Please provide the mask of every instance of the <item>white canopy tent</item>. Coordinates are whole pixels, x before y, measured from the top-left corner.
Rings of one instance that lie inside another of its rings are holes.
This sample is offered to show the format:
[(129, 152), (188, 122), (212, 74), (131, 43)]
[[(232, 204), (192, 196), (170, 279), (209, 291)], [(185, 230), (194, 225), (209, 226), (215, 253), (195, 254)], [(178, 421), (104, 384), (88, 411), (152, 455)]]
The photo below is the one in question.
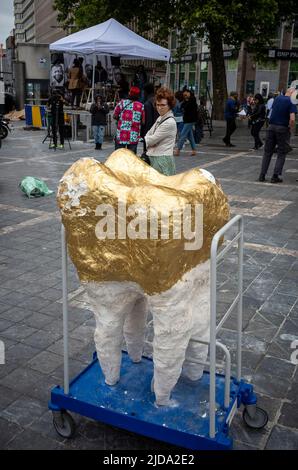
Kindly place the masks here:
[(112, 18), (105, 22), (72, 34), (49, 45), (51, 52), (61, 52), (86, 55), (93, 54), (93, 77), (92, 90), (94, 87), (95, 59), (96, 54), (118, 56), (125, 59), (149, 59), (169, 62), (170, 55), (170, 51), (145, 39), (121, 24)]
[(86, 55), (95, 53), (99, 54), (120, 56), (127, 59), (135, 58), (137, 59), (144, 58), (163, 61), (169, 61), (170, 55), (170, 51), (145, 39), (119, 23), (119, 22), (112, 18), (103, 23), (72, 34), (49, 45), (51, 51), (60, 52), (78, 53)]

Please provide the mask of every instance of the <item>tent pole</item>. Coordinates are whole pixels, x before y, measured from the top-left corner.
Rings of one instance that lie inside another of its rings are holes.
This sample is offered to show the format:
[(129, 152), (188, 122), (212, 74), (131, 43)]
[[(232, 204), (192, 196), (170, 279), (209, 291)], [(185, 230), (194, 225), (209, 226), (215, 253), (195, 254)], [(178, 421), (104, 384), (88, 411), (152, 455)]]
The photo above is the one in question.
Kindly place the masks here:
[(94, 84), (95, 80), (95, 59), (96, 55), (97, 54), (93, 53), (93, 65), (92, 82), (92, 102), (94, 102), (94, 90), (95, 82)]

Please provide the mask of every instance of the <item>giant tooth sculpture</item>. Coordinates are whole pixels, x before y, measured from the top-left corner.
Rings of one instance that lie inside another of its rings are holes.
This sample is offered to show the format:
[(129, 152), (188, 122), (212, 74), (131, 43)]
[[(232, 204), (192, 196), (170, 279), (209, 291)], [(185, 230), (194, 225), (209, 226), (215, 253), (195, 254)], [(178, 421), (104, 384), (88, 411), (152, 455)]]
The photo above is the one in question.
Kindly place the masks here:
[(171, 392), (181, 374), (190, 380), (197, 380), (202, 376), (203, 366), (192, 361), (206, 360), (208, 347), (189, 340), (198, 339), (209, 341), (209, 256), (212, 237), (229, 219), (229, 209), (226, 197), (217, 181), (209, 172), (196, 168), (174, 176), (164, 176), (145, 164), (129, 150), (121, 149), (112, 153), (104, 165), (91, 158), (82, 158), (71, 166), (60, 181), (57, 199), (66, 233), (69, 253), (87, 293), (96, 318), (95, 341), (99, 361), (107, 384), (114, 385), (119, 381), (121, 364), (121, 349), (124, 336), (130, 358), (135, 362), (141, 361), (148, 309), (152, 312), (154, 328), (153, 352), (154, 370), (153, 388), (158, 406), (171, 404)]

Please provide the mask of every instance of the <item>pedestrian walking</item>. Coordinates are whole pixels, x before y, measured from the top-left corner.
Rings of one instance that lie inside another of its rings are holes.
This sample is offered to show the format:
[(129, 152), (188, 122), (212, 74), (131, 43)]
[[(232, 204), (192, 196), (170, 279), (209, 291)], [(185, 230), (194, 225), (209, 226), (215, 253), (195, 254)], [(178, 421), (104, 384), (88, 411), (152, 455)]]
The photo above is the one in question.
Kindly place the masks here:
[(95, 145), (95, 149), (99, 150), (102, 149), (103, 140), (104, 138), (105, 128), (107, 124), (107, 116), (109, 109), (102, 96), (98, 94), (95, 98), (95, 102), (91, 105), (90, 112), (92, 116), (91, 119), (91, 123), (94, 137)]
[(254, 138), (254, 145), (253, 150), (257, 150), (263, 146), (263, 142), (260, 138), (260, 132), (265, 122), (266, 110), (263, 98), (261, 94), (256, 94), (254, 98), (254, 105), (251, 113), (248, 118), (251, 122), (251, 134)]
[(175, 98), (173, 92), (167, 88), (163, 87), (156, 92), (155, 102), (156, 100), (156, 107), (160, 116), (158, 118), (155, 123), (148, 132), (145, 137), (147, 152), (150, 161), (150, 165), (159, 172), (169, 176), (176, 173), (175, 163), (173, 155), (177, 130), (176, 122), (172, 110), (175, 105)]
[(196, 144), (194, 139), (193, 130), (194, 126), (197, 121), (197, 112), (198, 108), (194, 93), (187, 89), (183, 92), (183, 101), (181, 107), (183, 111), (183, 128), (180, 137), (178, 141), (177, 148), (175, 152), (175, 156), (179, 156), (185, 142), (188, 138), (192, 149), (191, 155), (196, 155)]
[(139, 101), (140, 89), (136, 87), (131, 87), (129, 93), (128, 99), (122, 99), (117, 105), (114, 111), (113, 118), (117, 120), (117, 128), (115, 140), (115, 149), (126, 148), (135, 153), (137, 152), (137, 146), (140, 138), (141, 124), (145, 122), (145, 118), (144, 105)]
[(227, 147), (233, 147), (236, 146), (232, 144), (230, 138), (231, 140), (231, 135), (233, 134), (236, 129), (236, 116), (239, 110), (238, 97), (238, 96), (237, 92), (233, 91), (232, 90), (229, 97), (226, 102), (225, 106), (224, 115), (226, 122), (226, 134), (224, 138), (223, 137), (223, 141)]
[(287, 151), (287, 142), (289, 139), (289, 130), (293, 129), (295, 125), (295, 115), (297, 112), (297, 108), (292, 102), (290, 97), (295, 92), (295, 88), (289, 88), (284, 95), (280, 95), (276, 97), (273, 104), (271, 116), (269, 122), (269, 126), (267, 131), (261, 170), (258, 181), (264, 182), (276, 144), (277, 146), (277, 157), (271, 180), (272, 183), (280, 183), (283, 181), (281, 177)]

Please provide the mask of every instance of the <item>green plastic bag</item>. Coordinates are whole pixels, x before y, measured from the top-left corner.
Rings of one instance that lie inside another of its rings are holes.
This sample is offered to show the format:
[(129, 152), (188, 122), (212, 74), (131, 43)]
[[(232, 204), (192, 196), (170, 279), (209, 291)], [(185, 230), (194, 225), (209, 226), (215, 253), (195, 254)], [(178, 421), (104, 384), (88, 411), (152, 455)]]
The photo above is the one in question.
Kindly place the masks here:
[(53, 193), (55, 191), (49, 190), (49, 189), (45, 183), (41, 180), (34, 177), (28, 176), (23, 179), (19, 185), (21, 189), (29, 198), (32, 197), (36, 197), (47, 196)]

